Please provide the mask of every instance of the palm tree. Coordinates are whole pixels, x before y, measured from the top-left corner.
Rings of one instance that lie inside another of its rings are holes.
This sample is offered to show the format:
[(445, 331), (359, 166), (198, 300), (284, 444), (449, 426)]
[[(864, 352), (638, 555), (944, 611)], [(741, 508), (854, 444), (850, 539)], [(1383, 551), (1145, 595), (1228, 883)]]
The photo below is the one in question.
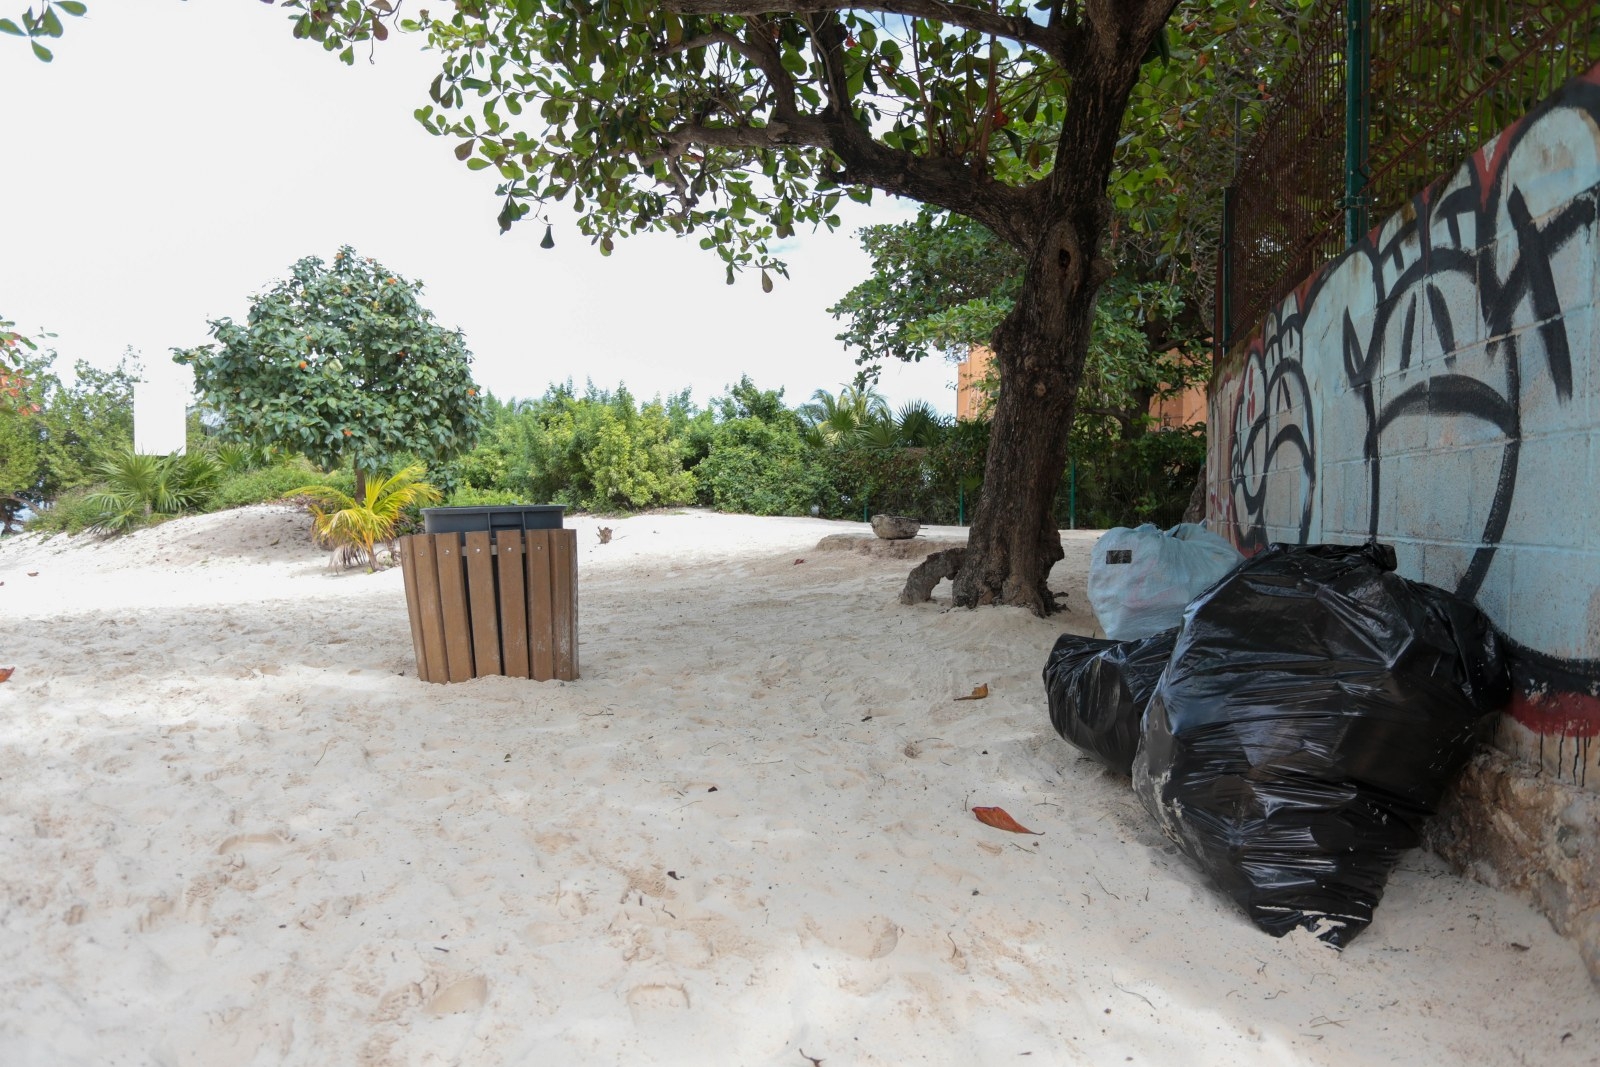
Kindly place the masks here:
[(318, 540), (336, 547), (334, 562), (349, 567), (366, 560), (370, 569), (376, 569), (375, 543), (381, 540), (392, 544), (396, 528), (405, 511), (416, 505), (437, 503), (441, 498), (440, 490), (421, 480), (426, 471), (424, 464), (414, 462), (387, 479), (379, 474), (367, 480), (360, 502), (332, 486), (316, 485), (301, 487), (288, 494), (310, 496), (315, 501), (310, 507)]
[(864, 427), (875, 421), (883, 421), (889, 419), (889, 409), (886, 400), (878, 392), (851, 385), (842, 387), (837, 397), (823, 389), (816, 390), (810, 402), (800, 407), (797, 412), (807, 424), (809, 437), (816, 443), (831, 447), (847, 443)]
[(928, 401), (914, 400), (903, 404), (895, 418), (896, 439), (902, 447), (923, 448), (932, 447), (940, 442), (948, 425), (946, 418), (938, 413)]

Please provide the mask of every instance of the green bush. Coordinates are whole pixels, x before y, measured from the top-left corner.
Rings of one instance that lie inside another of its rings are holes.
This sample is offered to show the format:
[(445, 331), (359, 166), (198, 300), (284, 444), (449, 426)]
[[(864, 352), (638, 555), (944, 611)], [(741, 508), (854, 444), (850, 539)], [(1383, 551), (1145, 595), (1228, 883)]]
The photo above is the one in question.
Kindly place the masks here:
[(723, 511), (762, 515), (808, 515), (813, 506), (823, 507), (831, 494), (826, 474), (802, 440), (794, 423), (771, 424), (754, 417), (730, 419), (715, 426), (708, 455), (694, 468), (701, 501)]
[(673, 417), (659, 400), (638, 406), (625, 388), (610, 394), (590, 388), (582, 398), (574, 395), (569, 387), (552, 387), (544, 397), (498, 417), (488, 447), (474, 457), (468, 467), (468, 478), (495, 477), (496, 462), (503, 462), (504, 475), (496, 485), (479, 487), (507, 489), (530, 501), (559, 503), (596, 511), (622, 511), (692, 502), (695, 482), (683, 467), (682, 448), (670, 435)]
[(88, 502), (100, 510), (95, 528), (108, 533), (121, 533), (164, 516), (172, 516), (205, 509), (220, 478), (220, 467), (210, 455), (202, 452), (158, 456), (138, 453), (129, 447), (112, 452), (93, 469), (101, 481), (100, 488), (88, 497)]
[[(931, 443), (923, 447), (871, 446), (861, 443), (818, 451), (812, 460), (824, 469), (831, 492), (823, 507), (824, 516), (859, 521), (874, 514), (906, 515), (926, 524), (952, 525), (969, 521), (979, 491), (989, 433), (988, 423), (969, 422), (946, 426), (933, 425), (922, 431), (920, 439)], [(873, 434), (860, 434), (857, 442), (873, 441)]]
[(458, 507), (465, 506), (491, 506), (528, 504), (522, 495), (505, 489), (480, 489), (468, 484), (459, 488), (447, 498), (446, 506)]
[(27, 532), (49, 534), (63, 533), (73, 535), (83, 532), (96, 524), (101, 514), (101, 509), (90, 502), (93, 491), (87, 488), (64, 491), (48, 506), (37, 512), (27, 525)]
[[(1181, 521), (1206, 454), (1206, 437), (1203, 423), (1175, 429), (1150, 431), (1128, 440), (1104, 438), (1095, 450), (1081, 449), (1076, 457), (1076, 526), (1083, 528), (1105, 528), (1150, 522), (1165, 528)], [(1071, 519), (1073, 466), (1070, 462), (1057, 498), (1056, 517), (1064, 527)]]
[[(225, 476), (217, 487), (212, 503), (215, 509), (225, 509), (280, 500), (290, 495), (293, 489), (309, 484), (335, 484), (334, 478), (317, 471), (308, 463), (303, 462), (263, 468)], [(350, 483), (345, 488), (353, 488), (353, 479), (347, 475), (338, 481)]]

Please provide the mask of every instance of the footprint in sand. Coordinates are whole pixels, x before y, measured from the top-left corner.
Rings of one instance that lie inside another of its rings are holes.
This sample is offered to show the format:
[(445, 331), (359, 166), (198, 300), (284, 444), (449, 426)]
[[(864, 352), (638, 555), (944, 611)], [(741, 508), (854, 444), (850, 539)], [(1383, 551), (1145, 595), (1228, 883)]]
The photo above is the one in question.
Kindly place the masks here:
[(220, 844), (217, 850), (217, 854), (226, 854), (242, 850), (251, 846), (263, 846), (276, 847), (286, 844), (285, 839), (276, 833), (258, 833), (254, 834), (242, 834), (230, 836)]
[(488, 985), (486, 977), (478, 975), (456, 981), (441, 989), (427, 1004), (427, 1011), (434, 1015), (440, 1015), (476, 1011), (482, 1008), (487, 1001)]
[(633, 987), (627, 994), (627, 1004), (637, 1026), (655, 1018), (670, 1015), (686, 1010), (690, 1007), (690, 996), (680, 983), (650, 983)]
[(849, 955), (866, 960), (880, 959), (892, 953), (897, 946), (901, 931), (897, 925), (884, 916), (875, 916), (866, 920), (848, 920), (823, 927), (810, 917), (806, 918), (802, 928), (809, 937)]

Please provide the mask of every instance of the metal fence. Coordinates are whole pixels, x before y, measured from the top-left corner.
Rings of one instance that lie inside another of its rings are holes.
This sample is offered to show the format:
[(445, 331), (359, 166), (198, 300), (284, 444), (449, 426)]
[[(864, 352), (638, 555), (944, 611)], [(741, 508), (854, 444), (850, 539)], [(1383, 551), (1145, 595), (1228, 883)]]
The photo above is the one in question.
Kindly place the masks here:
[(1600, 4), (1593, 0), (1330, 0), (1312, 8), (1301, 28), (1301, 62), (1277, 87), (1257, 135), (1242, 156), (1225, 203), (1217, 289), (1217, 337), (1223, 348), (1237, 340), (1321, 263), (1331, 259), (1436, 179), (1450, 173), (1476, 149), (1572, 77), (1600, 60)]

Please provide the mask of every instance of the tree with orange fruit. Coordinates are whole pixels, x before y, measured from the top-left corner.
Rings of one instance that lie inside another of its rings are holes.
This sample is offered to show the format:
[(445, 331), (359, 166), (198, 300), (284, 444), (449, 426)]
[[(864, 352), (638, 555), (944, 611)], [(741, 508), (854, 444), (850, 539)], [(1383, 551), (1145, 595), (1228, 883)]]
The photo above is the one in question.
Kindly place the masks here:
[(329, 264), (317, 257), (306, 257), (293, 266), (288, 277), (254, 300), (244, 324), (225, 318), (210, 323), (215, 344), (175, 351), (174, 360), (192, 367), (202, 403), (219, 417), (224, 440), (285, 447), (301, 453), (327, 469), (351, 462), (360, 499), (367, 474), (394, 469), (403, 456), (414, 455), (434, 465), (474, 446), (481, 423), (482, 400), (470, 373), (470, 355), (459, 331), (444, 329), (420, 302), (422, 287), (345, 245)]

